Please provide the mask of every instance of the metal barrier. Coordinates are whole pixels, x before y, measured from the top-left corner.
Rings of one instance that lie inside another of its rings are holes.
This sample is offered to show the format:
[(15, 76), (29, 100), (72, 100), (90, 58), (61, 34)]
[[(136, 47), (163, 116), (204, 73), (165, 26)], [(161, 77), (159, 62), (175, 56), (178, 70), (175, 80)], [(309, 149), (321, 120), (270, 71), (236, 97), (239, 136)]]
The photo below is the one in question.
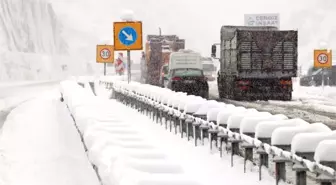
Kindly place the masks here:
[[(113, 97), (119, 101), (132, 108), (136, 109), (141, 113), (151, 118), (154, 123), (164, 125), (166, 129), (179, 135), (178, 129), (182, 138), (186, 136), (188, 140), (193, 139), (195, 146), (198, 146), (199, 140), (202, 146), (206, 137), (210, 142), (210, 150), (213, 150), (213, 141), (215, 146), (220, 152), (221, 158), (223, 154), (223, 143), (231, 147), (231, 166), (234, 166), (233, 161), (233, 156), (236, 155), (244, 157), (244, 172), (246, 172), (246, 161), (253, 161), (253, 150), (259, 155), (259, 181), (262, 177), (261, 171), (262, 166), (269, 167), (268, 160), (269, 156), (274, 156), (273, 161), (275, 164), (275, 173), (276, 185), (281, 181), (286, 181), (286, 163), (293, 163), (292, 171), (295, 171), (295, 184), (300, 185), (307, 185), (307, 172), (311, 172), (317, 175), (316, 182), (322, 185), (331, 185), (336, 182), (335, 163), (322, 163), (323, 165), (307, 160), (299, 154), (296, 154), (286, 151), (286, 147), (278, 147), (270, 145), (269, 138), (264, 138), (257, 139), (246, 134), (241, 134), (234, 130), (230, 130), (213, 122), (206, 121), (203, 115), (197, 115), (190, 113), (185, 113), (177, 109), (177, 107), (169, 106), (161, 100), (150, 96), (142, 91), (137, 91), (131, 88), (118, 84), (118, 82), (104, 81), (100, 81), (100, 84), (105, 84), (106, 88), (113, 90)], [(243, 148), (243, 152), (239, 151)]]

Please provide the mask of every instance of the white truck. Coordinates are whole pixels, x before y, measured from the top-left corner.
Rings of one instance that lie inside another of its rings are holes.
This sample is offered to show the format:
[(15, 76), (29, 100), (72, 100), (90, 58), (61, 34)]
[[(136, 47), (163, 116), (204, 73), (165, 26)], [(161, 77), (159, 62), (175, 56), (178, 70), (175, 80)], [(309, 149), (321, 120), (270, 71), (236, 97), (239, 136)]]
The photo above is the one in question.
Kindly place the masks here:
[(167, 71), (170, 71), (174, 69), (183, 68), (201, 69), (203, 69), (202, 62), (202, 58), (200, 54), (200, 53), (192, 51), (193, 50), (180, 50), (177, 52), (172, 52), (170, 55), (169, 66), (169, 70)]
[(208, 98), (209, 93), (208, 92), (209, 87), (208, 86), (207, 80), (203, 73), (203, 68), (202, 57), (200, 53), (189, 50), (180, 50), (177, 52), (171, 52), (168, 67), (168, 74), (166, 79), (164, 82), (164, 87), (168, 88), (174, 91), (185, 92), (189, 94), (197, 95), (206, 98)]

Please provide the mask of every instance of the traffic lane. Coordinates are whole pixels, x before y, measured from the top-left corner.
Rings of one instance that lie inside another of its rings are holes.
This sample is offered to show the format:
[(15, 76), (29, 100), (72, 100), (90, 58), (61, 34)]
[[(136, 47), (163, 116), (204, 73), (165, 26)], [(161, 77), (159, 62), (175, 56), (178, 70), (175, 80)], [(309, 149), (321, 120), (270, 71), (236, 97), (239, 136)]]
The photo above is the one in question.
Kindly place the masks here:
[[(19, 105), (37, 96), (41, 92), (48, 90), (54, 89), (54, 88), (58, 87), (60, 81), (52, 81), (50, 82), (46, 82), (31, 84), (22, 85), (6, 87), (0, 87), (0, 101), (7, 98), (19, 97), (23, 100), (21, 102), (21, 100), (9, 107), (5, 107), (5, 108), (0, 110), (0, 129), (2, 129), (3, 125), (5, 122), (9, 113), (15, 108)], [(22, 98), (23, 96), (28, 95), (26, 94), (30, 94), (32, 95), (25, 97), (27, 98)]]
[(48, 82), (44, 82), (35, 84), (30, 84), (14, 86), (9, 86), (1, 87), (0, 85), (0, 99), (4, 99), (3, 98), (15, 96), (29, 92), (29, 93), (33, 91), (38, 91), (42, 90), (47, 87), (53, 87), (57, 85), (59, 85), (60, 81), (52, 81)]

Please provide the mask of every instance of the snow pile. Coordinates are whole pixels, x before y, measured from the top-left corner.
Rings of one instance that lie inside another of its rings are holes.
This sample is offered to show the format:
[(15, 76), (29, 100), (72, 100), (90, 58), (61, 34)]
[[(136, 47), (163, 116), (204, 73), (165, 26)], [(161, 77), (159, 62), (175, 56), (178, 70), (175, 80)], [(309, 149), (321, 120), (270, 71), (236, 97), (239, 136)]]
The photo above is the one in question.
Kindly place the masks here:
[(279, 121), (288, 119), (288, 117), (282, 114), (278, 114), (276, 115), (269, 115), (253, 117), (247, 117), (243, 118), (240, 124), (240, 132), (241, 134), (246, 133), (255, 133), (255, 130), (259, 123), (263, 121)]
[(332, 139), (334, 140), (324, 140), (319, 143), (316, 149), (314, 157), (315, 161), (319, 163), (320, 162), (335, 162), (336, 160), (336, 140)]
[[(101, 99), (90, 94), (83, 88), (78, 85), (73, 81), (64, 81), (61, 90), (65, 98), (64, 99), (68, 105), (79, 129), (83, 136), (84, 141), (88, 150), (89, 157), (92, 163), (98, 167), (98, 171), (102, 180), (105, 185), (115, 185), (129, 183), (139, 184), (144, 183), (165, 183), (166, 179), (162, 178), (168, 176), (172, 182), (183, 185), (188, 183), (197, 184), (192, 178), (185, 175), (183, 170), (179, 164), (167, 158), (163, 152), (162, 152), (147, 139), (146, 134), (142, 134), (140, 130), (136, 126), (138, 120), (129, 115), (128, 108), (114, 100)], [(129, 85), (131, 88), (136, 86)], [(128, 182), (130, 180), (133, 182)]]
[[(239, 113), (243, 113), (248, 110), (247, 109), (243, 107), (233, 107), (233, 108), (222, 110), (218, 113), (217, 118), (217, 123), (218, 125), (222, 124), (226, 125), (229, 118), (232, 114)], [(258, 110), (252, 109), (256, 112)]]
[(246, 119), (252, 117), (264, 117), (271, 116), (273, 115), (268, 112), (259, 112), (254, 110), (256, 109), (251, 109), (244, 113), (246, 114), (238, 113), (234, 114), (229, 117), (227, 123), (227, 128), (230, 129), (237, 129), (241, 128), (241, 124), (243, 119)]
[(315, 123), (306, 126), (292, 127), (282, 127), (278, 128), (273, 131), (271, 139), (272, 145), (290, 145), (294, 136), (300, 133), (305, 133), (322, 132), (326, 133), (331, 132), (331, 129), (327, 126), (321, 123)]
[(295, 119), (282, 120), (270, 121), (263, 121), (258, 124), (255, 129), (255, 138), (271, 138), (273, 131), (278, 128), (285, 127), (305, 126), (311, 124), (299, 118), (295, 118)]
[(291, 150), (293, 153), (300, 152), (314, 152), (318, 145), (321, 141), (331, 139), (336, 140), (336, 131), (332, 131), (334, 132), (330, 132), (324, 133), (325, 132), (319, 133), (300, 133), (294, 136), (291, 143)]
[(44, 96), (22, 104), (14, 109), (8, 116), (2, 130), (2, 134), (0, 140), (1, 153), (0, 162), (1, 180), (0, 184), (9, 184), (13, 185), (20, 184), (37, 184), (60, 185), (78, 184), (89, 185), (100, 185), (99, 181), (85, 153), (81, 140), (65, 105), (59, 101), (59, 92), (53, 91)]

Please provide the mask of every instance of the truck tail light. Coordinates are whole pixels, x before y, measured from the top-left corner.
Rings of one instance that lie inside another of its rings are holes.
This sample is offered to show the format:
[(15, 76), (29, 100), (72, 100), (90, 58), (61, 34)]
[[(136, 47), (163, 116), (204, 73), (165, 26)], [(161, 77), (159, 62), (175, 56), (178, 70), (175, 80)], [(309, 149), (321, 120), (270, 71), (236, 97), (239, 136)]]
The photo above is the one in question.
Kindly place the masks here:
[(250, 84), (250, 81), (246, 80), (240, 80), (237, 82), (240, 86), (241, 85), (245, 86)]
[(280, 80), (280, 84), (283, 85), (291, 85), (292, 83), (292, 81), (290, 80)]
[(172, 81), (179, 81), (183, 79), (180, 77), (174, 77), (173, 76)]

